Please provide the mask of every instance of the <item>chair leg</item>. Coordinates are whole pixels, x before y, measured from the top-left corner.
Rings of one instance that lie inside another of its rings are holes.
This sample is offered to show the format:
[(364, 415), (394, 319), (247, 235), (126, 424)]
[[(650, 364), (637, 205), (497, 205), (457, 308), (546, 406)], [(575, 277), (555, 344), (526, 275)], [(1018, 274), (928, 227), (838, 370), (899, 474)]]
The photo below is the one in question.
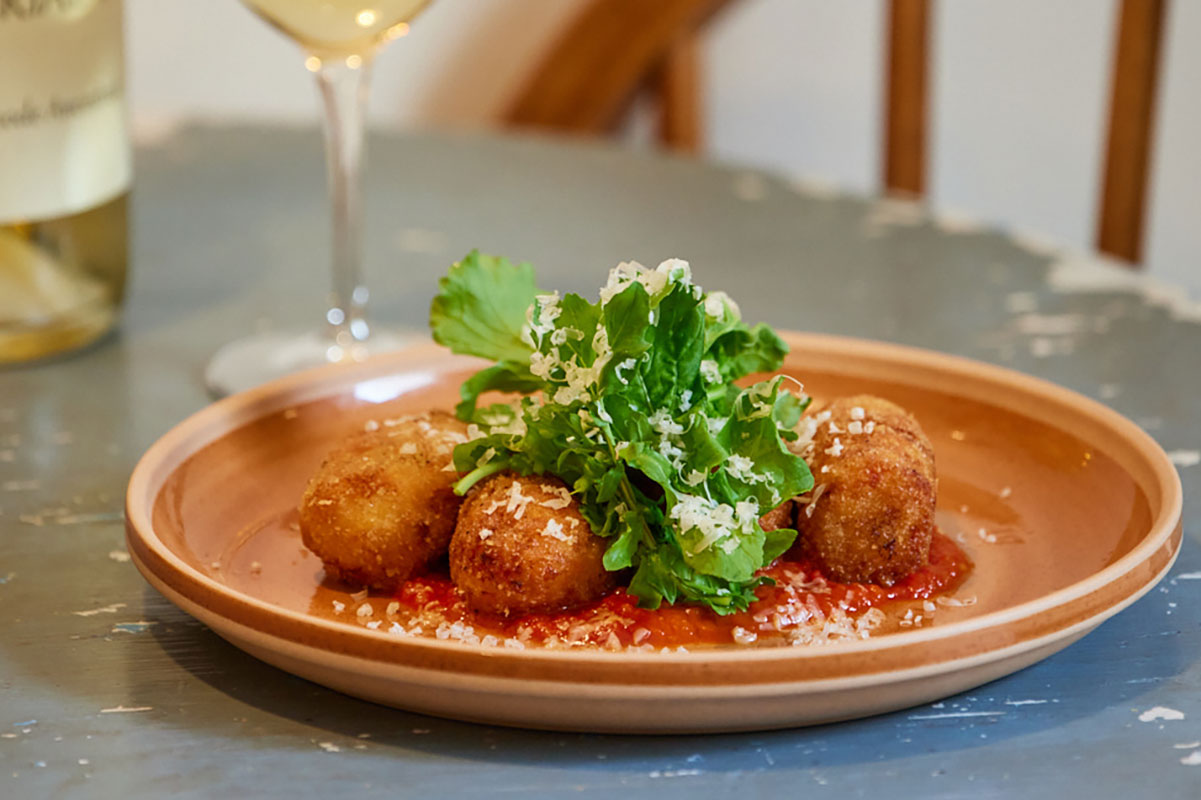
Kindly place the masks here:
[(921, 196), (925, 187), (926, 129), (928, 84), (929, 0), (889, 0), (888, 39), (884, 144), (884, 186), (887, 192)]
[(683, 36), (671, 46), (653, 81), (653, 91), (659, 99), (658, 139), (667, 149), (692, 155), (698, 154), (703, 147), (703, 120), (701, 47), (697, 33), (690, 33)]
[(1141, 259), (1149, 173), (1163, 25), (1166, 0), (1122, 0), (1115, 43), (1112, 88), (1104, 171), (1096, 241), (1098, 249), (1136, 265)]

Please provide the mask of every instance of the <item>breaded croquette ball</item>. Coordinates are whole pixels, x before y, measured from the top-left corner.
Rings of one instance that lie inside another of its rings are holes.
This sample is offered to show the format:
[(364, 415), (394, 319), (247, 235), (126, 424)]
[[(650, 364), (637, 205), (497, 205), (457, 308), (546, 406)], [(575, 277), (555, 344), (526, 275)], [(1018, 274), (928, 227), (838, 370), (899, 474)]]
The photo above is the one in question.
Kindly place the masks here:
[(466, 440), (466, 425), (446, 412), (432, 412), (426, 415), (389, 420), (369, 431), (355, 435), (328, 456), (307, 487), (300, 508), (300, 528), (304, 544), (323, 560), (327, 574), (351, 583), (390, 591), (446, 553), (461, 500), (451, 489), (458, 475), (450, 467), (454, 445)]
[(836, 399), (819, 412), (808, 416), (810, 429), (817, 425), (805, 454), (816, 483), (808, 502), (799, 498), (796, 517), (799, 536), (792, 552), (815, 558), (827, 576), (842, 582), (869, 582), (888, 586), (926, 564), (933, 532), (937, 484), (933, 448), (915, 418), (896, 404), (868, 394)]
[(794, 518), (795, 502), (790, 499), (763, 515), (759, 520), (761, 528), (766, 532), (785, 528), (790, 529), (794, 528)]
[(488, 477), (469, 492), (460, 510), (458, 521), (450, 546), (450, 572), (453, 581), (474, 610), (506, 615), (556, 611), (578, 606), (600, 598), (613, 584), (613, 577), (601, 563), (607, 542), (594, 534), (564, 483), (555, 477), (521, 476), (507, 472)]

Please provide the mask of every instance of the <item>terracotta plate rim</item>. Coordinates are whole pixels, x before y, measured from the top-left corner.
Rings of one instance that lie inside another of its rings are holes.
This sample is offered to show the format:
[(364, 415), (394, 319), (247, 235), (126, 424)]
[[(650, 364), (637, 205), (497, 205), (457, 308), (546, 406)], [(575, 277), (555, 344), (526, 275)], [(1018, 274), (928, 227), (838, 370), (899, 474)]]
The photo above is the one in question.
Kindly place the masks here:
[[(810, 647), (750, 648), (711, 648), (687, 652), (655, 653), (487, 648), (451, 641), (391, 636), (385, 632), (356, 628), (276, 606), (233, 589), (190, 566), (159, 538), (151, 521), (153, 506), (166, 476), (192, 454), (222, 436), (262, 416), (339, 393), (365, 380), (382, 379), (427, 365), (431, 373), (445, 371), (452, 365), (470, 366), (480, 361), (452, 355), (432, 343), (374, 357), (354, 365), (331, 365), (308, 370), (223, 399), (197, 411), (169, 430), (148, 449), (132, 472), (126, 495), (126, 537), (139, 570), (187, 598), (183, 583), (268, 614), (321, 630), (420, 651), (440, 651), (460, 655), (474, 651), (490, 661), (545, 662), (567, 666), (593, 663), (665, 664), (795, 662), (872, 653), (940, 641), (993, 629), (1068, 605), (1105, 589), (1150, 562), (1165, 545), (1172, 549), (1167, 559), (1149, 579), (1110, 598), (1102, 608), (1070, 624), (1056, 626), (1036, 641), (1069, 636), (1076, 629), (1094, 626), (1137, 600), (1168, 572), (1179, 550), (1183, 501), (1181, 484), (1176, 469), (1157, 442), (1132, 422), (1101, 403), (1050, 382), (1002, 367), (922, 348), (825, 334), (780, 332), (789, 345), (828, 360), (858, 359), (934, 370), (950, 378), (969, 377), (1074, 410), (1116, 435), (1142, 457), (1151, 485), (1136, 479), (1152, 503), (1153, 519), (1146, 533), (1132, 550), (1108, 566), (1079, 581), (1029, 601), (935, 627), (892, 633), (872, 639)], [(989, 660), (1006, 648), (989, 648), (968, 658)], [(158, 570), (137, 552), (143, 548), (160, 561)], [(395, 659), (356, 655), (367, 660), (395, 664)], [(251, 626), (268, 636), (279, 635)], [(246, 627), (245, 620), (229, 619)], [(1032, 640), (1016, 643), (1025, 648)]]
[[(540, 684), (539, 695), (551, 694), (579, 699), (582, 695), (593, 694), (598, 698), (611, 698), (615, 685), (623, 690), (622, 700), (652, 697), (659, 699), (694, 699), (701, 690), (706, 697), (742, 697), (797, 693), (814, 694), (870, 688), (885, 683), (920, 680), (987, 664), (1043, 648), (1057, 641), (1086, 633), (1098, 624), (1098, 618), (1090, 617), (1036, 638), (1019, 641), (1006, 646), (943, 661), (935, 661), (902, 669), (856, 672), (833, 678), (800, 677), (790, 680), (759, 682), (729, 682), (700, 685), (693, 683), (666, 684), (631, 680), (617, 684), (586, 680), (531, 678), (501, 674), (470, 675), (472, 680), (516, 687), (534, 682)], [(182, 608), (191, 604), (197, 611), (183, 610), (199, 618), (210, 615), (220, 623), (231, 623), (258, 636), (270, 639), (296, 651), (362, 663), (360, 669), (381, 677), (398, 667), (418, 673), (443, 672), (436, 668), (332, 651), (262, 630), (238, 620), (223, 618), (178, 591), (153, 572), (147, 574), (149, 582)], [(1147, 593), (1172, 567), (1171, 561), (1147, 585), (1115, 607), (1113, 613), (1117, 613)], [(624, 654), (598, 651), (605, 660), (622, 659)], [(147, 572), (147, 565), (135, 554), (132, 559), (140, 571)], [(696, 652), (688, 654), (663, 654), (666, 658), (691, 655), (694, 659), (705, 653)], [(651, 662), (664, 660), (655, 655), (633, 654)], [(388, 636), (375, 631), (367, 631), (375, 636)], [(518, 655), (540, 652), (526, 650)], [(793, 653), (793, 649), (782, 648), (785, 652)]]

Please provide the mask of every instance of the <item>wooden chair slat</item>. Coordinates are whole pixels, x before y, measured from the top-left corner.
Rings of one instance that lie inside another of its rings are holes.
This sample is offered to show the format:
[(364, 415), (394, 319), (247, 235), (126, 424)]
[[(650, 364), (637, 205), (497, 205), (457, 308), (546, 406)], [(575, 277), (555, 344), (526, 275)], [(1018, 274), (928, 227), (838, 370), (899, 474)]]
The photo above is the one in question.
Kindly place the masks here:
[(658, 95), (660, 108), (658, 134), (661, 144), (675, 151), (695, 155), (701, 151), (703, 143), (703, 122), (701, 48), (700, 35), (691, 34), (679, 39), (669, 50), (656, 76), (655, 90)]
[(1122, 0), (1117, 28), (1107, 138), (1096, 242), (1098, 249), (1132, 263), (1140, 261), (1142, 253), (1147, 186), (1151, 156), (1160, 55), (1166, 0)]
[(889, 0), (887, 70), (886, 76), (883, 181), (886, 191), (918, 196), (925, 192), (928, 73), (929, 13), (929, 0)]
[(612, 129), (639, 89), (660, 66), (675, 43), (700, 28), (714, 15), (733, 0), (593, 0), (560, 37), (503, 117), (506, 122), (517, 127), (544, 127), (579, 133), (602, 133)]

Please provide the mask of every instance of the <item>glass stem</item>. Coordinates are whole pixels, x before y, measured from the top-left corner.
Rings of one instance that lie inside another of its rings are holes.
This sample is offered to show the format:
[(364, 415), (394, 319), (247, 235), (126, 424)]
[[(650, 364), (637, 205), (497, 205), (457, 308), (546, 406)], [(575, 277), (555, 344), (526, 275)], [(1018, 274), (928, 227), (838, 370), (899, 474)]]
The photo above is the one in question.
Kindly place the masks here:
[(324, 133), (332, 224), (332, 285), (326, 317), (333, 343), (327, 354), (330, 361), (359, 360), (367, 354), (365, 344), (369, 334), (366, 318), (368, 291), (362, 276), (362, 197), (360, 181), (362, 161), (365, 147), (364, 124), (371, 60), (368, 55), (351, 66), (345, 60), (322, 62), (316, 76), (324, 107)]

